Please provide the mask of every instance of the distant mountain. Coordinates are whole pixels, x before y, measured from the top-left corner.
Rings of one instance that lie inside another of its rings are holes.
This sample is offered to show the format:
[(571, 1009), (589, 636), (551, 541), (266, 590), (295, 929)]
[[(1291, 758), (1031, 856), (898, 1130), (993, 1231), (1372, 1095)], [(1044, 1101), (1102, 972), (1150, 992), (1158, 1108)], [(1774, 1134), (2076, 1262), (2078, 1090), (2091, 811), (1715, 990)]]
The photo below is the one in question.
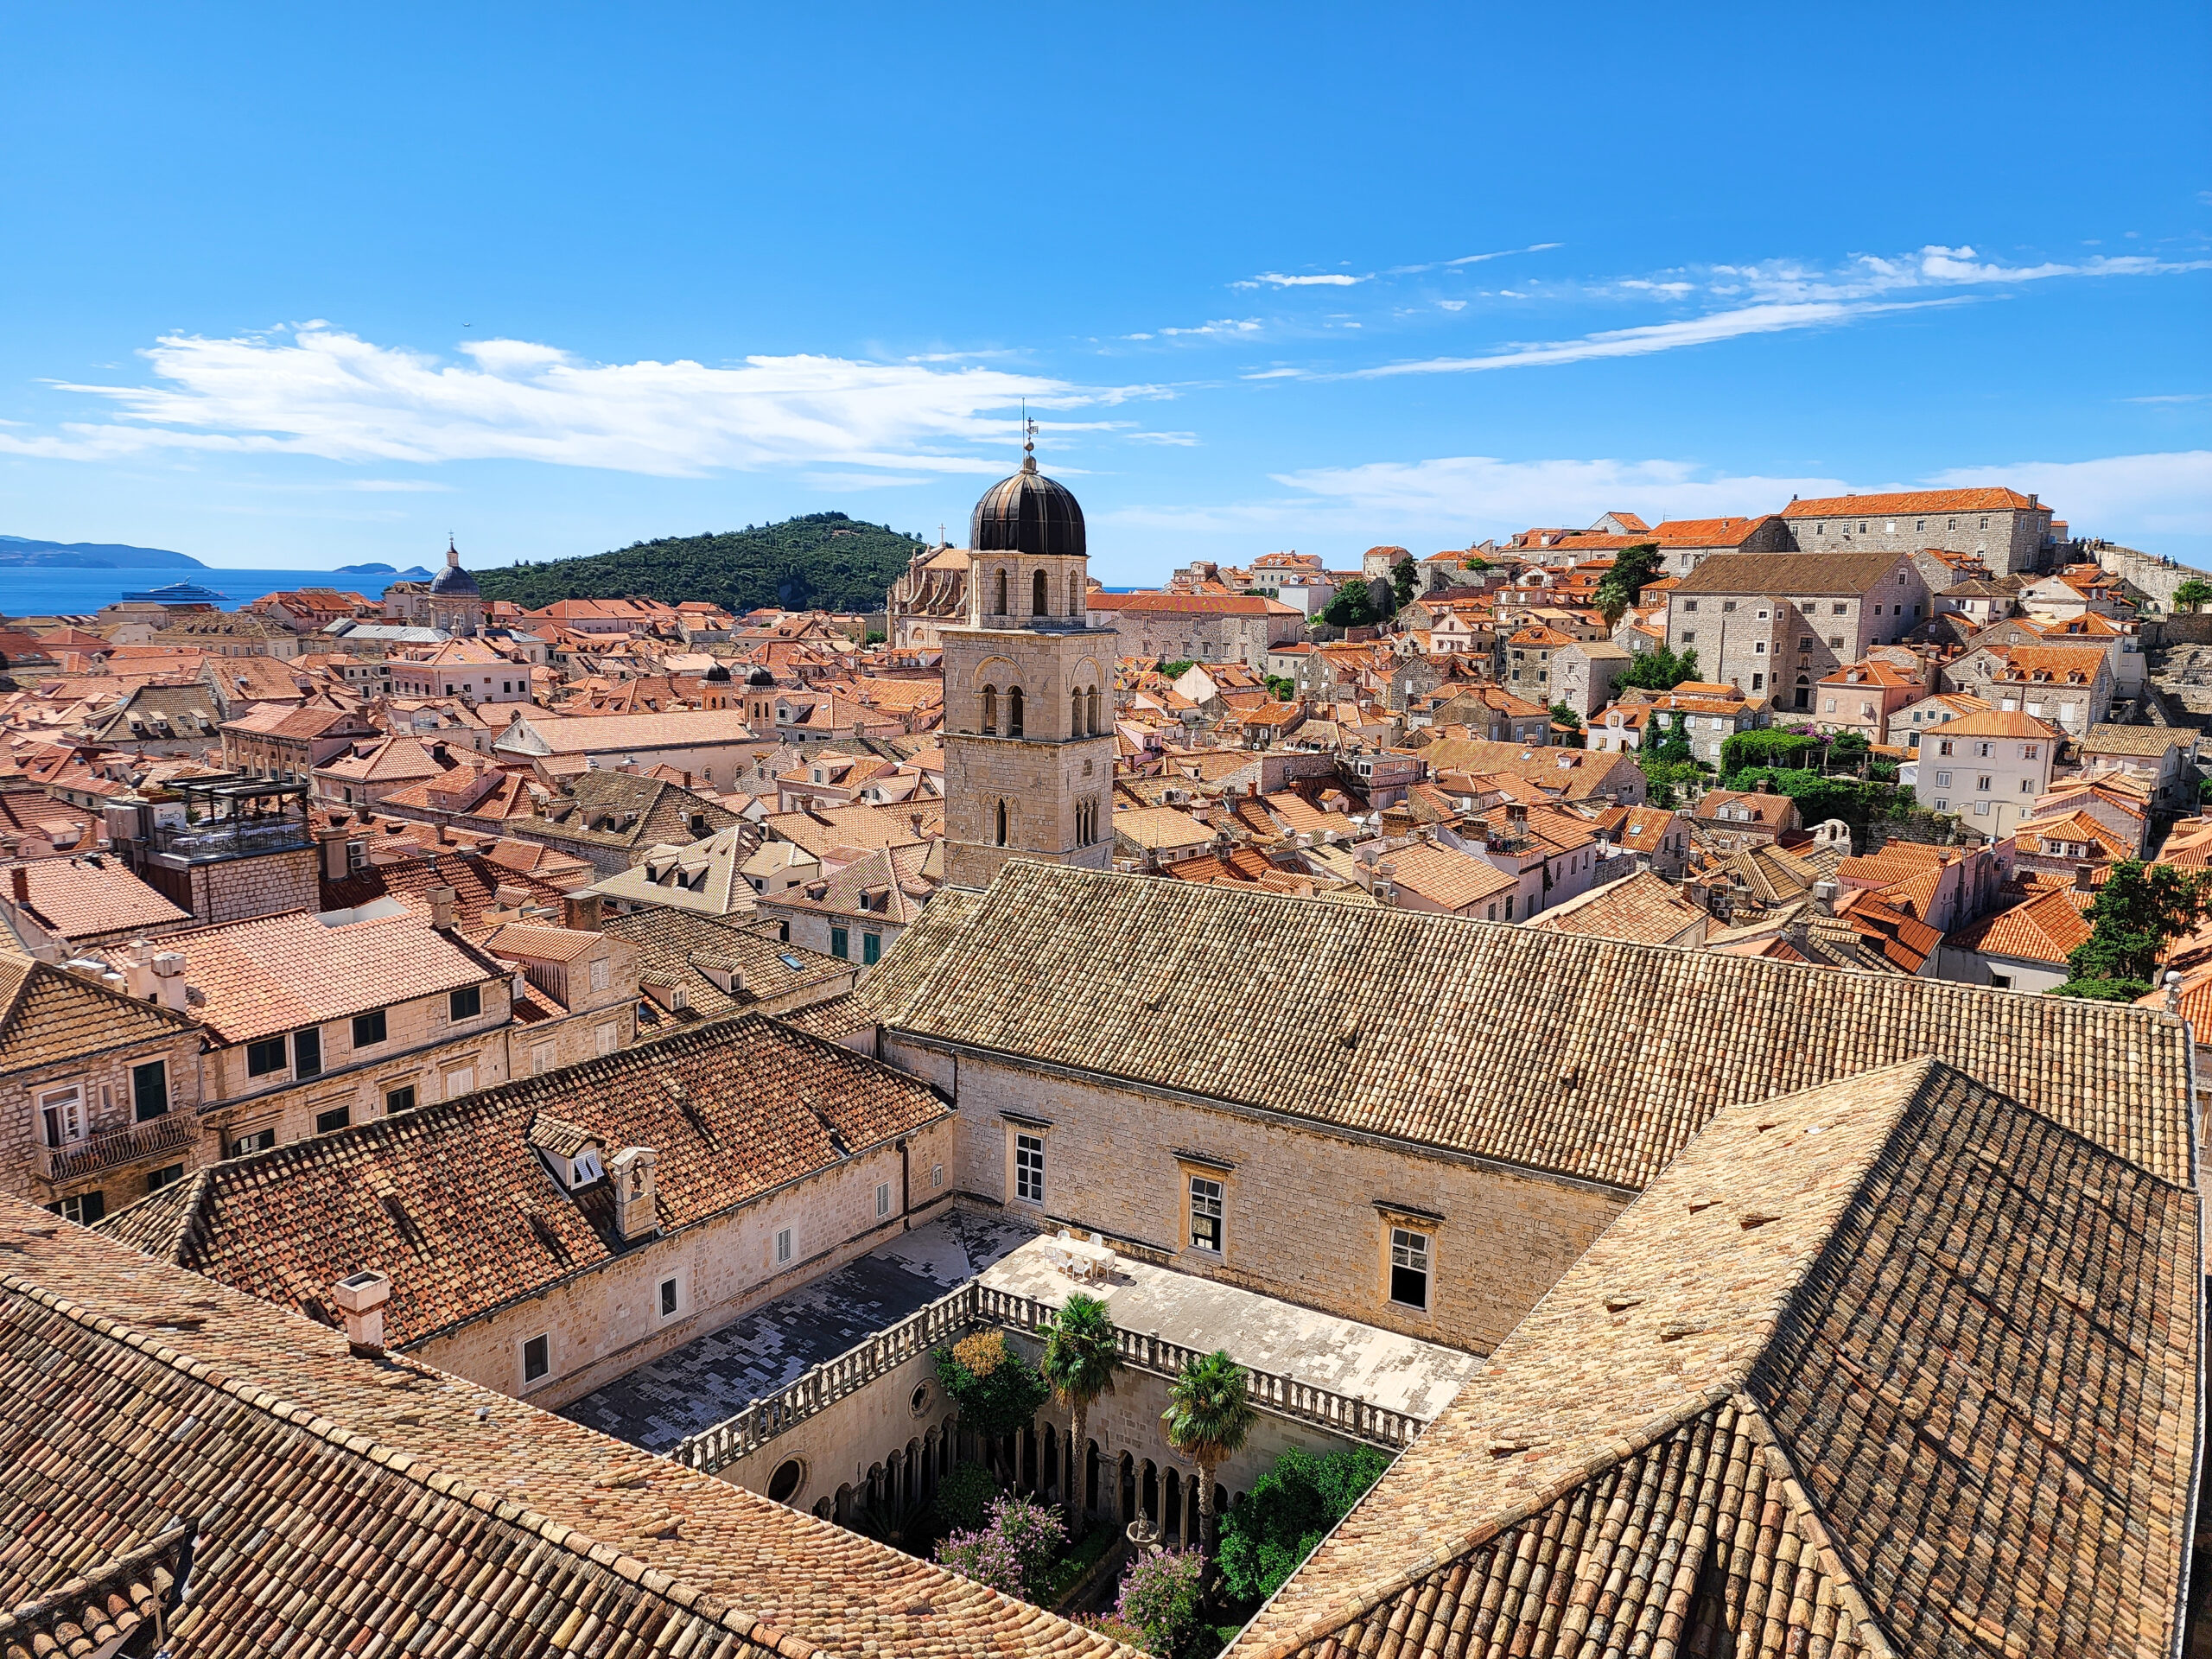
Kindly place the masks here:
[(124, 544), (65, 543), (0, 534), (0, 566), (35, 566), (95, 569), (207, 569), (201, 561), (175, 551)]
[(432, 573), (418, 566), (412, 566), (404, 570), (397, 570), (390, 564), (379, 563), (367, 563), (336, 568), (334, 574), (340, 575), (362, 575), (384, 576), (393, 582), (411, 582), (429, 580)]
[(690, 601), (717, 604), (736, 613), (767, 607), (875, 611), (921, 544), (916, 537), (826, 512), (740, 531), (658, 539), (594, 556), (483, 569), (474, 573), (484, 596), (537, 608), (563, 599), (640, 596), (671, 604)]

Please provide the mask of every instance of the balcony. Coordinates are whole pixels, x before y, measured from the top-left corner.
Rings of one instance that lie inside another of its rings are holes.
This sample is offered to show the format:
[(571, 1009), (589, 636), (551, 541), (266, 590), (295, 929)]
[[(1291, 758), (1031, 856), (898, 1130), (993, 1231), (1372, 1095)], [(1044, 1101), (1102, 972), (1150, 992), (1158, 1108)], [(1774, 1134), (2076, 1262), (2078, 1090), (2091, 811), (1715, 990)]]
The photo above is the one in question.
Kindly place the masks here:
[(228, 819), (206, 824), (156, 828), (151, 837), (151, 851), (182, 864), (225, 861), (314, 846), (313, 838), (304, 820), (288, 817), (264, 820)]
[(41, 1147), (43, 1179), (55, 1185), (137, 1162), (179, 1154), (192, 1143), (197, 1129), (194, 1113), (182, 1109), (124, 1127), (99, 1132), (61, 1147)]

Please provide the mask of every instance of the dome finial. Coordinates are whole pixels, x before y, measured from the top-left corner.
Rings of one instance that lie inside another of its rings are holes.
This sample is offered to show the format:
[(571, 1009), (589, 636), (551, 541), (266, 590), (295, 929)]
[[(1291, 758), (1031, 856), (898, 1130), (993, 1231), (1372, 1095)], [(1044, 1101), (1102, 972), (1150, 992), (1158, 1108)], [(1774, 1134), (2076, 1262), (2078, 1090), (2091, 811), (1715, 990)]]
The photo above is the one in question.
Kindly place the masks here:
[(1024, 438), (1022, 472), (1033, 474), (1037, 470), (1034, 456), (1034, 438), (1037, 429), (1036, 423), (1027, 416), (1026, 397), (1022, 403)]

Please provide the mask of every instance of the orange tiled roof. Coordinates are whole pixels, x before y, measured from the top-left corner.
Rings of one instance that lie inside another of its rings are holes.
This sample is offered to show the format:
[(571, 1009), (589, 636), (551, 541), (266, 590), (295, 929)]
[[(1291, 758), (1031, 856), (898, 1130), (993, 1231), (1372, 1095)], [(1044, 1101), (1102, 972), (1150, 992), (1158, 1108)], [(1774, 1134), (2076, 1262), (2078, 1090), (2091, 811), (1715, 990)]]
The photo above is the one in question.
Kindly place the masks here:
[(194, 1010), (219, 1041), (234, 1044), (502, 977), (504, 971), (451, 935), (437, 931), (419, 912), (326, 928), (313, 912), (288, 912), (170, 937), (163, 944), (186, 955), (188, 983), (199, 998)]
[(2083, 913), (2094, 895), (2069, 887), (2045, 889), (1951, 931), (1945, 942), (1957, 949), (2063, 965), (2072, 951), (2088, 940), (2093, 929)]
[(1795, 500), (1783, 508), (1781, 516), (1789, 519), (1938, 512), (2028, 510), (2037, 505), (2020, 492), (2000, 486), (1898, 493)]

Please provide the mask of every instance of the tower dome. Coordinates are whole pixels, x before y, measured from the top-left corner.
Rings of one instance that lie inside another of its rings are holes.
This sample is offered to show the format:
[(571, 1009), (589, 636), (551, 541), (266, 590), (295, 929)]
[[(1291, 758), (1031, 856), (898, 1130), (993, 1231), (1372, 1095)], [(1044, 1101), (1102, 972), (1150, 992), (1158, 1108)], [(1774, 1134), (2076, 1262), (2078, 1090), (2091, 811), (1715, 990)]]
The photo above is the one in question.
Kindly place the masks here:
[(477, 596), (480, 593), (474, 577), (461, 567), (458, 552), (449, 539), (446, 568), (436, 575), (429, 585), (429, 592), (435, 596)]
[(1085, 527), (1082, 510), (1069, 489), (1040, 474), (1027, 443), (1021, 470), (990, 487), (976, 505), (971, 519), (969, 546), (976, 552), (1016, 552), (1039, 556), (1086, 556)]

